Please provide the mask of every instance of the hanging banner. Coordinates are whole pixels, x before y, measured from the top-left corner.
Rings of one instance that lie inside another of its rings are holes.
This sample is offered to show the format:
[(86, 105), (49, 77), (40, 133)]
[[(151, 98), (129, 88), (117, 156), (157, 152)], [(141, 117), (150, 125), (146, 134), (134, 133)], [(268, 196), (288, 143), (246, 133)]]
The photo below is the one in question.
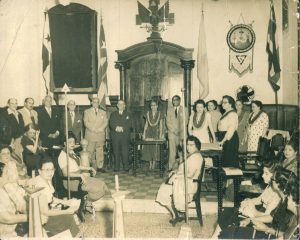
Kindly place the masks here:
[(252, 25), (240, 24), (232, 25), (227, 35), (227, 43), (229, 47), (229, 70), (235, 72), (240, 78), (248, 71), (253, 72), (253, 47), (255, 43), (255, 34), (252, 28)]

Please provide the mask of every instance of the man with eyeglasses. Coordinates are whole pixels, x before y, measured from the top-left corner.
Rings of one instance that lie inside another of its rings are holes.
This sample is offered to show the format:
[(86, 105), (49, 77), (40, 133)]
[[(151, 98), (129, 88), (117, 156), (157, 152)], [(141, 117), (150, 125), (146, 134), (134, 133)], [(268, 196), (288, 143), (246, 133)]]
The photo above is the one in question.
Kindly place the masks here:
[(125, 108), (125, 103), (123, 100), (119, 100), (117, 106), (118, 110), (113, 112), (110, 117), (109, 124), (112, 143), (114, 156), (114, 171), (120, 171), (120, 163), (122, 162), (124, 172), (130, 169), (128, 160), (129, 152), (130, 133), (132, 126), (132, 119), (129, 113)]

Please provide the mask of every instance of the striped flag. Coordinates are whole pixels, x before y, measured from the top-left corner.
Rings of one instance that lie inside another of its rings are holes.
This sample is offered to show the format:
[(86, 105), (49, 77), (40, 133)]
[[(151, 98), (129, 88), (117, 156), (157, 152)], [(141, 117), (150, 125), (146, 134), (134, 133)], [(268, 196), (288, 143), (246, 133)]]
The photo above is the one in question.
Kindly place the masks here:
[(44, 81), (47, 96), (49, 93), (50, 95), (51, 88), (52, 90), (54, 86), (53, 81), (52, 62), (52, 52), (51, 45), (50, 30), (49, 23), (48, 14), (49, 13), (45, 12), (44, 20), (43, 37), (42, 54), (43, 72), (42, 74)]
[(100, 83), (99, 89), (98, 91), (98, 95), (100, 102), (100, 107), (106, 109), (106, 97), (108, 93), (107, 86), (107, 66), (108, 68), (107, 55), (106, 45), (104, 29), (102, 21), (102, 17), (101, 16), (100, 25), (99, 45), (100, 49), (100, 58), (98, 72), (98, 83)]
[(272, 87), (275, 92), (279, 90), (280, 88), (279, 84), (278, 84), (280, 77), (280, 71), (281, 73), (279, 58), (279, 51), (277, 38), (276, 29), (276, 21), (274, 8), (273, 1), (271, 1), (270, 6), (270, 16), (268, 28), (266, 49), (268, 56), (268, 80)]
[(199, 98), (203, 99), (208, 95), (209, 91), (209, 87), (208, 68), (208, 61), (207, 56), (206, 39), (204, 21), (204, 15), (203, 10), (202, 12), (199, 29), (198, 45), (197, 62), (197, 77), (199, 81), (199, 91), (200, 89)]

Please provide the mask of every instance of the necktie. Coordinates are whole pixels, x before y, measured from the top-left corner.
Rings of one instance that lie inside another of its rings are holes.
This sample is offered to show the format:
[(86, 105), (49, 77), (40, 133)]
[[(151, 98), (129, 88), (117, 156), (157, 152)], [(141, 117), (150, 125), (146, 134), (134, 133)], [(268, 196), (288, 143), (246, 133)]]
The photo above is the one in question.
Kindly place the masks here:
[(98, 112), (96, 107), (95, 109), (95, 113), (97, 116), (97, 112)]
[(119, 114), (122, 115), (122, 112), (120, 110)]
[(18, 123), (19, 123), (19, 120), (17, 111), (13, 111), (15, 112), (13, 113)]
[(47, 108), (47, 111), (51, 119), (51, 108)]
[(30, 112), (30, 117), (33, 125), (34, 124), (35, 126), (36, 122), (35, 124), (35, 119), (31, 111)]
[(72, 126), (74, 123), (74, 113), (72, 112), (70, 112), (71, 122)]
[(178, 115), (178, 111), (176, 106), (175, 111), (175, 116), (177, 119)]

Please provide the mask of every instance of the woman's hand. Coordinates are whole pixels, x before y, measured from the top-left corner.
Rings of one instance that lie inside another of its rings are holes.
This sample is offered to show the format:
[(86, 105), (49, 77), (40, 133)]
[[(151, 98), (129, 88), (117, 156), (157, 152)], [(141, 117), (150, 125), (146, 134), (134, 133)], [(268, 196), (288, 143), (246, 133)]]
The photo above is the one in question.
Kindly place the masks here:
[(251, 221), (253, 224), (254, 229), (258, 230), (259, 231), (268, 232), (269, 228), (265, 223), (255, 220), (251, 220)]
[(96, 171), (93, 167), (89, 167), (91, 168), (88, 170), (92, 171), (92, 177), (94, 177), (95, 176), (97, 172)]
[(240, 225), (241, 227), (245, 227), (250, 224), (250, 218), (246, 218), (246, 219), (240, 221)]

